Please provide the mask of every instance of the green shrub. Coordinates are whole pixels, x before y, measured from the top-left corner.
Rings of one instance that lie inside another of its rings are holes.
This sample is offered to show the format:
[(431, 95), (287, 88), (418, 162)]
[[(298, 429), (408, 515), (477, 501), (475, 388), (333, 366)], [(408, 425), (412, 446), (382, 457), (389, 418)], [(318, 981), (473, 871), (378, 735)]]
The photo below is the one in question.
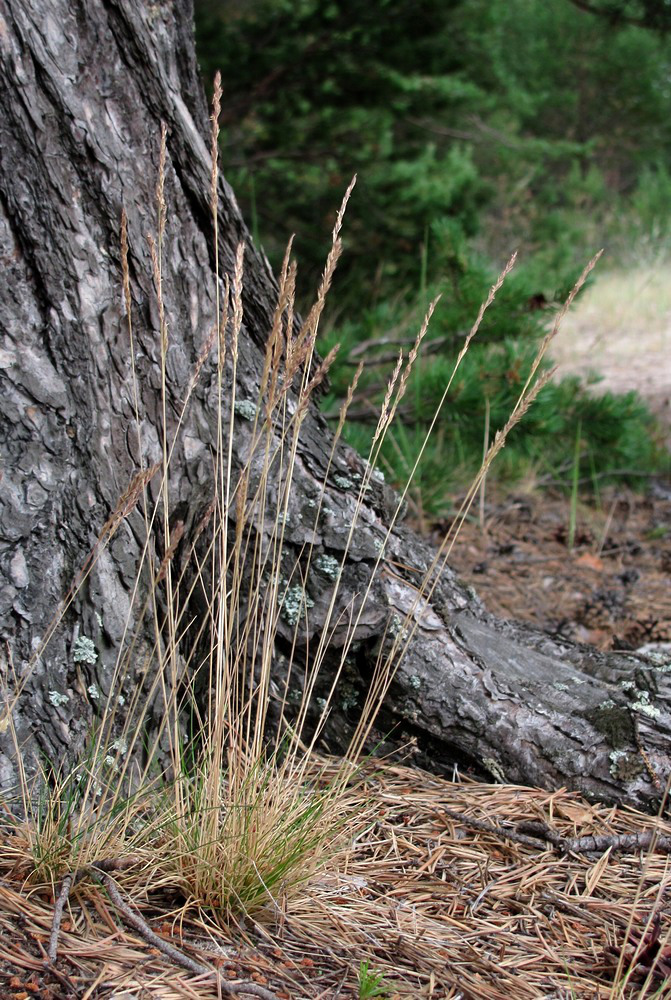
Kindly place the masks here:
[[(481, 462), (486, 422), (490, 441), (506, 421), (531, 368), (540, 341), (556, 308), (544, 300), (538, 308), (530, 291), (536, 287), (533, 270), (522, 267), (511, 274), (498, 293), (457, 373), (415, 476), (412, 495), (424, 513), (443, 514), (450, 508), (451, 496), (471, 481)], [(610, 476), (640, 484), (642, 475), (669, 468), (669, 459), (647, 407), (635, 393), (616, 395), (585, 384), (576, 376), (550, 382), (522, 422), (515, 428), (489, 477), (509, 484), (530, 475), (570, 487), (577, 436), (579, 440), (579, 477), (588, 486)], [(454, 242), (451, 265), (458, 273), (458, 281), (449, 276), (430, 293), (442, 292), (421, 355), (411, 375), (399, 419), (389, 433), (380, 456), (383, 470), (397, 484), (407, 480), (472, 319), (494, 279), (482, 261), (460, 254)], [(351, 444), (366, 454), (374, 428), (366, 416), (371, 402), (381, 399), (400, 341), (410, 347), (429, 296), (429, 290), (412, 307), (401, 301), (384, 303), (364, 313), (359, 323), (349, 322), (331, 330), (324, 340), (324, 350), (339, 340), (343, 357), (333, 370), (332, 391), (323, 404), (327, 412), (334, 412), (354, 369), (346, 362), (349, 351), (367, 342), (366, 361), (358, 391), (345, 432)], [(376, 358), (387, 356), (387, 365), (375, 364)]]

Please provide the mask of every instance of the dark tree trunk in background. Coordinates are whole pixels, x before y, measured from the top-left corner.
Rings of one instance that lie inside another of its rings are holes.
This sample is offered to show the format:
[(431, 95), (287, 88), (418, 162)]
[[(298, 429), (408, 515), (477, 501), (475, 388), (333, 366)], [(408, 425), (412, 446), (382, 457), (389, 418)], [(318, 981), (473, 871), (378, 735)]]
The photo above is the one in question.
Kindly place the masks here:
[[(161, 121), (169, 128), (166, 191), (168, 211), (163, 274), (170, 340), (167, 364), (173, 423), (215, 312), (215, 287), (209, 195), (208, 113), (196, 70), (190, 0), (0, 0), (0, 208), (2, 412), (0, 502), (0, 670), (7, 689), (20, 677), (108, 517), (139, 467), (127, 327), (121, 285), (119, 226), (122, 206), (127, 212), (135, 343), (146, 464), (160, 461), (160, 354), (157, 313), (146, 234), (155, 229), (155, 189)], [(544, 635), (530, 627), (494, 621), (445, 569), (395, 680), (380, 722), (380, 731), (416, 737), (421, 763), (448, 770), (455, 759), (504, 781), (577, 788), (594, 797), (654, 808), (660, 793), (650, 771), (664, 784), (670, 766), (671, 670), (641, 657), (608, 655)], [(143, 543), (143, 522), (137, 510), (124, 521), (29, 678), (12, 720), (30, 767), (41, 753), (54, 760), (75, 755), (87, 735), (96, 707), (92, 684), (105, 694), (120, 645)], [(254, 400), (277, 287), (265, 260), (251, 244), (231, 190), (219, 181), (221, 272), (230, 271), (238, 242), (246, 242), (243, 334), (239, 367), (239, 398)], [(401, 527), (394, 532), (361, 623), (349, 683), (364, 692), (373, 651), (392, 613), (402, 617), (413, 604), (418, 574), (434, 557), (428, 545)], [(206, 363), (172, 463), (172, 506), (190, 537), (212, 498), (210, 444), (216, 437), (215, 370)], [(343, 602), (363, 589), (373, 567), (387, 507), (382, 489), (366, 508), (342, 579)], [(315, 547), (337, 555), (344, 547), (354, 498), (342, 486), (347, 456), (342, 448), (329, 480), (329, 509)], [(295, 501), (322, 481), (329, 447), (327, 428), (316, 411), (308, 417), (296, 474)], [(4, 716), (0, 728), (0, 769), (3, 786), (17, 777), (11, 728)], [(91, 637), (98, 653), (94, 663), (74, 662), (77, 636)], [(328, 730), (333, 750), (351, 722), (339, 706)], [(288, 527), (289, 541), (299, 546), (305, 539), (298, 516)], [(318, 630), (324, 603), (316, 593), (310, 628)], [(242, 431), (235, 448), (246, 446)]]

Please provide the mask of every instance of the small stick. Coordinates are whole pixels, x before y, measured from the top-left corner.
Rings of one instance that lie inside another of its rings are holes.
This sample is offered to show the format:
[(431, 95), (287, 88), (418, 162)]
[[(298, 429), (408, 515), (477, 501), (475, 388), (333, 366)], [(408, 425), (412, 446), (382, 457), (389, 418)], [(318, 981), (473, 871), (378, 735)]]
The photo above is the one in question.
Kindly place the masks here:
[(72, 979), (61, 972), (58, 969), (50, 960), (40, 940), (36, 938), (35, 943), (43, 956), (44, 960), (43, 964), (45, 969), (65, 987), (72, 992), (76, 989), (75, 983)]
[(542, 838), (526, 836), (513, 830), (509, 830), (472, 817), (467, 816), (466, 814), (454, 811), (445, 806), (441, 806), (438, 814), (443, 814), (472, 828), (480, 831), (493, 834), (500, 837), (504, 837), (514, 842), (537, 849), (544, 847)]
[[(543, 823), (530, 821), (519, 824), (517, 830), (511, 830), (466, 815), (441, 805), (440, 812), (474, 829), (508, 839), (514, 842), (533, 847), (537, 849), (544, 846), (543, 841), (548, 842), (554, 847), (564, 853), (601, 853), (609, 848), (618, 851), (645, 850), (653, 846), (664, 852), (671, 851), (671, 836), (660, 834), (653, 830), (642, 831), (634, 834), (596, 835), (568, 838), (561, 836)], [(520, 831), (527, 831), (527, 835)]]
[(105, 887), (113, 903), (128, 925), (138, 932), (146, 941), (177, 963), (197, 975), (204, 975), (218, 982), (224, 993), (231, 995), (244, 994), (257, 997), (261, 1000), (277, 1000), (275, 994), (256, 984), (247, 982), (229, 983), (221, 979), (219, 974), (191, 958), (157, 935), (141, 917), (124, 900), (109, 872), (122, 871), (138, 863), (136, 856), (122, 859), (103, 859), (93, 865), (82, 868), (68, 874), (63, 879), (55, 904), (48, 950), (45, 964), (62, 983), (62, 976), (55, 967), (57, 956), (59, 933), (65, 906), (73, 887), (84, 875), (89, 874)]
[(524, 829), (532, 834), (537, 830), (537, 835), (547, 840), (565, 853), (573, 852), (578, 853), (601, 853), (609, 848), (618, 851), (629, 851), (637, 849), (645, 850), (654, 845), (659, 851), (666, 852), (671, 851), (671, 836), (660, 834), (653, 830), (647, 830), (632, 834), (590, 835), (568, 838), (562, 837), (543, 823), (528, 822), (520, 825), (520, 829)]
[(53, 964), (57, 961), (58, 938), (64, 910), (66, 904), (69, 897), (70, 892), (75, 880), (75, 876), (72, 873), (65, 876), (62, 881), (61, 888), (55, 901), (54, 910), (48, 948), (48, 959), (49, 963)]
[[(48, 959), (52, 966), (57, 961), (58, 940), (65, 906), (68, 900), (73, 887), (83, 876), (88, 869), (84, 868), (69, 873), (64, 877), (55, 903), (48, 949)], [(124, 870), (138, 863), (138, 859), (135, 855), (120, 859), (104, 859), (97, 863), (96, 867), (103, 871)]]

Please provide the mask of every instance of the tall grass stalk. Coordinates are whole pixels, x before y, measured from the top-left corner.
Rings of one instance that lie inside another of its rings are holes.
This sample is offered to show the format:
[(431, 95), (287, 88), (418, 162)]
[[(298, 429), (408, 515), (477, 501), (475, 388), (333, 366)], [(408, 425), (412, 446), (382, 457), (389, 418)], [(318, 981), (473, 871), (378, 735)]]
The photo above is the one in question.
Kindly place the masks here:
[(570, 552), (573, 551), (575, 542), (577, 519), (577, 512), (580, 470), (581, 438), (582, 423), (579, 419), (577, 426), (572, 471), (572, 480), (569, 517), (568, 546)]
[[(486, 540), (486, 526), (485, 515), (486, 493), (486, 475), (482, 480), (480, 487), (479, 498), (479, 520), (480, 530), (484, 540)], [(489, 396), (485, 396), (485, 416), (483, 438), (483, 461), (485, 460), (489, 446), (490, 426), (490, 403)]]

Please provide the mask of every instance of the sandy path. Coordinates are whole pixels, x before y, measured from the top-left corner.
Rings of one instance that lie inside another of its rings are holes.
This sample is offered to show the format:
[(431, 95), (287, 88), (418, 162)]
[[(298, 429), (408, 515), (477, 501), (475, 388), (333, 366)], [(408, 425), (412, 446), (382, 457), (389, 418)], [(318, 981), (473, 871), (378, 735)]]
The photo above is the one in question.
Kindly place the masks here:
[(554, 347), (553, 356), (560, 366), (560, 373), (586, 375), (596, 371), (604, 377), (594, 390), (624, 392), (634, 389), (642, 395), (667, 427), (671, 428), (671, 263), (665, 266), (658, 265), (597, 275), (593, 285), (587, 289), (565, 321)]

